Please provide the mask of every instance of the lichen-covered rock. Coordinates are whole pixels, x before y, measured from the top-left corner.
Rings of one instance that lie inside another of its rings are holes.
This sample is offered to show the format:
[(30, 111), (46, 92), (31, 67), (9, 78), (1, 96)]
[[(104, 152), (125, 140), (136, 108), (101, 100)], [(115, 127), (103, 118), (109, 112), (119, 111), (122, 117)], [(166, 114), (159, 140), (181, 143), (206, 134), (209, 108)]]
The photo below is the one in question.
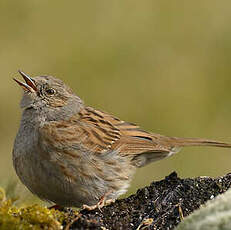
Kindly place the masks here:
[[(97, 209), (92, 211), (82, 210), (78, 212), (71, 208), (66, 209), (59, 211), (36, 205), (19, 208), (12, 206), (12, 202), (6, 199), (3, 191), (0, 190), (0, 230), (17, 229), (33, 229), (37, 230), (44, 229), (49, 229), (53, 230), (60, 229), (71, 230), (84, 229), (129, 229), (155, 229), (168, 230), (173, 229), (187, 216), (207, 201), (228, 190), (231, 185), (231, 173), (215, 179), (208, 177), (200, 177), (193, 179), (180, 179), (175, 172), (159, 182), (154, 182), (149, 186), (138, 190), (136, 194), (124, 199), (118, 200), (114, 203), (99, 210)], [(223, 216), (218, 214), (216, 220), (221, 220)], [(196, 229), (194, 226), (192, 229)], [(189, 218), (190, 223), (191, 219)]]
[(227, 192), (221, 195), (217, 196), (214, 200), (207, 202), (205, 206), (196, 211), (184, 220), (176, 229), (177, 230), (230, 230), (231, 228), (231, 190), (228, 190)]

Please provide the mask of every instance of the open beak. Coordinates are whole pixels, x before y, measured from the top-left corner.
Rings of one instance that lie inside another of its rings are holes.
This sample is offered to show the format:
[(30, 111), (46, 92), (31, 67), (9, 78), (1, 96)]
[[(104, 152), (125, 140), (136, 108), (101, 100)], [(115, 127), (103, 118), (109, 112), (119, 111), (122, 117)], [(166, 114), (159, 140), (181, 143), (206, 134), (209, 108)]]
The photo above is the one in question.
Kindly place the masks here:
[(24, 91), (28, 91), (32, 93), (33, 92), (37, 92), (38, 90), (38, 89), (35, 84), (34, 80), (27, 75), (23, 72), (19, 70), (18, 72), (19, 72), (24, 79), (25, 81), (25, 83), (18, 80), (14, 78), (13, 77), (14, 81), (15, 81), (22, 87)]

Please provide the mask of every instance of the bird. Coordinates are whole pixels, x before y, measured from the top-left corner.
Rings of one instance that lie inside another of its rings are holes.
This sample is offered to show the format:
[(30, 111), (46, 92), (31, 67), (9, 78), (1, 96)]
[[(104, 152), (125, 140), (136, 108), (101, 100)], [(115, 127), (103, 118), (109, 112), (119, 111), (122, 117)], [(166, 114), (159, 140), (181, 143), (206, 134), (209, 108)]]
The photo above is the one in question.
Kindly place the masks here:
[(107, 203), (112, 202), (127, 191), (136, 169), (144, 166), (152, 162), (160, 160), (175, 154), (183, 147), (190, 146), (210, 146), (231, 148), (231, 144), (206, 139), (170, 137), (146, 131), (135, 124), (124, 121), (108, 113), (93, 108), (84, 104), (83, 100), (74, 93), (72, 89), (57, 78), (52, 76), (41, 76), (31, 77), (23, 72), (19, 71), (25, 82), (13, 78), (23, 90), (23, 94), (20, 105), (22, 112), (21, 122), (14, 142), (13, 153), (13, 163), (16, 173), (23, 184), (34, 194), (43, 200), (52, 202), (62, 207), (72, 207), (93, 209), (102, 207)]

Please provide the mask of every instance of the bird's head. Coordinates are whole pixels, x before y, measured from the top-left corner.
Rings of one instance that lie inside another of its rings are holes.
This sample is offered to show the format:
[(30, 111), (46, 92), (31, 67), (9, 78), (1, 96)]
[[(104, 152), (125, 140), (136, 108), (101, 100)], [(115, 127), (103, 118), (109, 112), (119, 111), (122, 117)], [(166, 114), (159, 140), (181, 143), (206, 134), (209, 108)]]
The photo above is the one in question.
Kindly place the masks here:
[(60, 80), (54, 77), (50, 76), (39, 76), (32, 78), (23, 72), (19, 71), (25, 82), (20, 81), (14, 78), (14, 79), (22, 88), (24, 92), (21, 102), (21, 108), (24, 110), (34, 110), (44, 115), (50, 120), (54, 120), (53, 116), (54, 117), (67, 116), (72, 113), (76, 113), (82, 108), (83, 104), (82, 100), (77, 96), (73, 92), (70, 87), (66, 85)]

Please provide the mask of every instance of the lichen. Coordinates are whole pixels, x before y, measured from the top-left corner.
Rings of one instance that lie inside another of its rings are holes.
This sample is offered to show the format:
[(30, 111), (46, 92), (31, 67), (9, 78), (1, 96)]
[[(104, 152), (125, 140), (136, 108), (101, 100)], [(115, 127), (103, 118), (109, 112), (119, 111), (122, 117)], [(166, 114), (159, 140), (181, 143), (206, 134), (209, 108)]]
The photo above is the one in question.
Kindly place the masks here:
[(230, 230), (231, 228), (231, 210), (230, 206), (231, 198), (231, 189), (226, 192), (218, 196), (214, 199), (209, 201), (199, 209), (194, 212), (190, 215), (178, 226), (177, 230)]

